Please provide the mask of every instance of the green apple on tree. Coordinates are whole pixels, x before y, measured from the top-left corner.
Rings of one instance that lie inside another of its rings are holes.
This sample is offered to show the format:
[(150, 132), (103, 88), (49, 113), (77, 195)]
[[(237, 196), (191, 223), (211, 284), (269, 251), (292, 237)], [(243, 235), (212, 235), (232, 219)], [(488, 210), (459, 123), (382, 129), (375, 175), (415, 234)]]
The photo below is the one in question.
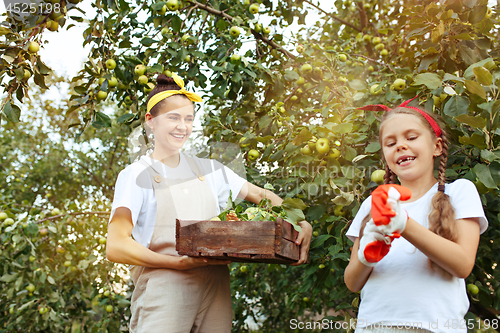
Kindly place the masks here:
[(230, 59), (231, 63), (236, 64), (240, 63), (241, 59), (241, 56), (238, 54), (232, 54)]
[(141, 64), (137, 65), (136, 64), (134, 71), (137, 76), (139, 76), (144, 75), (144, 74), (146, 71), (146, 66), (145, 66)]
[(241, 137), (239, 141), (239, 143), (240, 147), (245, 148), (249, 146), (250, 146), (250, 140), (245, 137)]
[(6, 218), (3, 223), (3, 226), (9, 226), (14, 224), (14, 220), (11, 218)]
[(302, 44), (298, 44), (300, 45), (297, 45), (296, 50), (299, 54), (302, 54), (304, 50), (304, 46)]
[(383, 57), (385, 57), (389, 54), (388, 53), (387, 49), (384, 49), (380, 51), (380, 55)]
[(380, 170), (380, 169), (372, 172), (371, 176), (371, 180), (376, 183), (379, 184), (383, 184), (384, 182), (385, 170)]
[(383, 86), (382, 88), (379, 84), (375, 84), (370, 87), (370, 94), (374, 95), (378, 95), (382, 93), (383, 91)]
[(144, 85), (148, 83), (148, 77), (145, 75), (140, 75), (138, 78), (138, 82), (142, 85)]
[(341, 60), (341, 62), (345, 62), (347, 61), (347, 57), (346, 54), (339, 54), (338, 58), (340, 62)]
[(253, 4), (249, 6), (249, 11), (253, 14), (255, 15), (256, 14), (259, 12), (259, 5), (257, 4)]
[(294, 95), (293, 96), (292, 95), (290, 99), (293, 103), (294, 102), (299, 98), (295, 95)]
[(99, 90), (96, 96), (98, 100), (102, 100), (106, 99), (107, 95), (108, 95), (107, 92), (100, 90)]
[(380, 44), (376, 44), (375, 49), (378, 51), (380, 51), (384, 49), (385, 47), (383, 43), (378, 43)]
[(297, 79), (296, 84), (300, 86), (301, 85), (305, 84), (305, 78), (303, 77), (299, 77), (299, 79)]
[(53, 210), (52, 208), (51, 215), (53, 216), (60, 215), (61, 213), (61, 212), (58, 208), (54, 208)]
[(165, 15), (168, 8), (167, 5), (164, 5), (158, 13), (158, 14), (163, 16), (164, 15)]
[(34, 285), (30, 283), (25, 289), (29, 292), (31, 293), (35, 291), (35, 287)]
[(152, 91), (153, 90), (155, 86), (152, 82), (148, 82), (144, 88), (144, 92), (148, 93)]
[(4, 220), (9, 217), (8, 216), (5, 212), (4, 212), (0, 212), (0, 220)]
[(269, 27), (264, 27), (262, 31), (263, 33), (263, 34), (267, 35), (270, 34), (271, 30), (271, 28)]
[(186, 62), (190, 62), (191, 58), (191, 57), (189, 54), (185, 56), (184, 61)]
[(477, 285), (471, 283), (467, 285), (467, 290), (470, 294), (475, 295), (477, 295), (479, 293), (479, 289)]
[(39, 44), (37, 42), (33, 41), (29, 43), (28, 50), (29, 53), (35, 53), (39, 51)]
[(39, 235), (44, 236), (48, 234), (48, 230), (45, 228), (41, 228), (39, 231)]
[(335, 148), (332, 148), (329, 153), (328, 156), (331, 159), (335, 159), (339, 157), (341, 156), (339, 155), (341, 155), (339, 150)]
[(117, 81), (116, 77), (110, 77), (112, 78), (108, 79), (108, 86), (111, 87), (116, 87), (118, 84), (118, 79)]
[(345, 216), (346, 214), (347, 213), (343, 210), (344, 206), (342, 205), (336, 205), (334, 209), (334, 214), (337, 216)]
[(29, 79), (31, 76), (31, 72), (26, 69), (24, 69), (24, 75), (23, 80), (25, 80), (25, 81)]
[(240, 270), (242, 273), (246, 273), (248, 270), (247, 266), (245, 265), (241, 266), (240, 265)]
[[(312, 72), (313, 71), (313, 67), (310, 64), (306, 63), (307, 64), (303, 64), (301, 68), (301, 72), (302, 72), (306, 74), (308, 74)], [(300, 81), (300, 76), (299, 79)]]
[(398, 54), (401, 55), (405, 54), (406, 50), (403, 48), (399, 48), (398, 50)]
[(231, 37), (236, 38), (240, 35), (240, 28), (237, 26), (232, 26), (230, 29), (230, 33)]
[(321, 138), (317, 140), (316, 145), (316, 151), (320, 154), (325, 154), (329, 152), (330, 148), (329, 144), (329, 140), (325, 138)]
[(178, 0), (169, 0), (166, 2), (167, 8), (171, 11), (175, 11), (179, 9), (179, 4)]
[(112, 70), (116, 68), (116, 64), (115, 60), (111, 59), (108, 59), (106, 62), (106, 68), (110, 70)]
[(61, 254), (65, 253), (65, 249), (63, 247), (59, 246), (56, 248), (56, 252)]
[(312, 152), (311, 147), (310, 149), (309, 145), (306, 145), (300, 149), (300, 152), (304, 155), (310, 155)]
[(406, 88), (406, 81), (403, 79), (396, 79), (393, 84), (394, 90), (399, 91), (400, 91)]
[(260, 155), (260, 154), (256, 149), (252, 149), (248, 152), (248, 156), (249, 160), (253, 161), (257, 160)]
[(259, 33), (262, 31), (262, 27), (263, 28), (261, 23), (256, 23), (254, 29), (257, 33)]
[(113, 306), (111, 305), (107, 305), (105, 308), (105, 310), (109, 313), (113, 312)]
[(166, 70), (162, 73), (168, 77), (172, 77), (172, 72), (170, 70)]
[(374, 37), (372, 40), (372, 44), (375, 45), (379, 44), (382, 41), (380, 37)]
[(371, 41), (372, 37), (371, 35), (367, 34), (366, 33), (363, 37), (363, 41), (369, 43)]

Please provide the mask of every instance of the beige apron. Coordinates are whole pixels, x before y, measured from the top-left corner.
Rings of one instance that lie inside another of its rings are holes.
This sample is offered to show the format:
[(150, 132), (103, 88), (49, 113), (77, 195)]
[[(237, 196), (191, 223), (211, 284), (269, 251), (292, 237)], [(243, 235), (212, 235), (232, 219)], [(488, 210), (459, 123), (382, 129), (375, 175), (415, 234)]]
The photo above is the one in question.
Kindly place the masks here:
[[(217, 265), (215, 266), (205, 266), (183, 271), (168, 269), (160, 269), (145, 267), (134, 267), (131, 272), (135, 287), (132, 297), (130, 333), (227, 333), (231, 331), (232, 311), (228, 265)], [(142, 161), (151, 177), (157, 203), (157, 211), (153, 235), (149, 247), (152, 251), (168, 255), (178, 256), (175, 246), (175, 219), (198, 220), (205, 220), (217, 215), (215, 198), (197, 163), (191, 157), (185, 157), (196, 177), (188, 180), (176, 180), (166, 179), (161, 175), (160, 170)]]

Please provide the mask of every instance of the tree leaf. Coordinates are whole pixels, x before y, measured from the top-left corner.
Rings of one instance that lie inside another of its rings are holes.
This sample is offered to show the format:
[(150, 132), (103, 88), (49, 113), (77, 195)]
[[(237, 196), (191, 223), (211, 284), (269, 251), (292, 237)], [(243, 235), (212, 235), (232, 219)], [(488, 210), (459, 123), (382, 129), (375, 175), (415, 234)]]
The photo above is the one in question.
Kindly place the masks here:
[(18, 123), (20, 119), (21, 110), (20, 109), (17, 105), (13, 104), (12, 105), (10, 100), (5, 105), (2, 111), (6, 116), (8, 120), (14, 123)]
[(371, 142), (370, 145), (369, 143), (365, 149), (365, 153), (374, 153), (380, 150), (381, 148), (381, 147), (379, 142)]
[(437, 89), (437, 88), (441, 87), (442, 81), (440, 77), (437, 74), (433, 73), (423, 73), (417, 75), (412, 85), (425, 85), (428, 89), (433, 90)]
[(478, 147), (479, 149), (483, 149), (487, 148), (487, 146), (485, 142), (485, 138), (482, 136), (474, 133), (469, 139), (469, 137), (461, 136), (459, 138), (459, 142), (462, 144), (468, 145), (472, 145)]
[(327, 234), (323, 234), (325, 235), (320, 235), (314, 238), (311, 243), (310, 246), (311, 249), (313, 249), (320, 246), (327, 240), (333, 237), (334, 236)]
[(487, 119), (481, 117), (475, 116), (471, 116), (467, 114), (463, 114), (456, 117), (455, 118), (456, 120), (460, 122), (468, 125), (472, 127), (481, 129), (485, 127), (487, 122)]
[(141, 39), (140, 43), (144, 45), (145, 46), (150, 46), (155, 43), (157, 42), (153, 39), (149, 37), (145, 37)]
[(477, 82), (484, 85), (491, 85), (493, 81), (493, 77), (489, 70), (482, 66), (478, 66), (473, 68), (473, 71), (476, 77)]
[(473, 70), (475, 67), (482, 66), (486, 68), (486, 69), (490, 69), (495, 65), (493, 59), (494, 58), (487, 58), (471, 65), (466, 69), (464, 73), (464, 77), (467, 79), (471, 79), (474, 74)]
[(285, 72), (284, 77), (286, 81), (294, 81), (298, 80), (300, 76), (299, 75), (298, 73), (292, 70), (289, 70)]
[(498, 188), (494, 181), (488, 166), (484, 164), (476, 164), (473, 169), (479, 180), (488, 188), (492, 189), (496, 189)]
[(467, 98), (457, 95), (453, 96), (452, 95), (446, 103), (443, 110), (444, 114), (445, 114), (451, 117), (456, 117), (462, 114), (467, 114), (470, 101)]
[(364, 90), (367, 88), (366, 83), (358, 79), (354, 79), (349, 81), (349, 85), (352, 89), (359, 90)]
[(476, 81), (466, 80), (465, 83), (466, 88), (469, 92), (477, 95), (483, 99), (486, 99), (486, 93), (482, 86), (477, 82)]
[(11, 274), (6, 274), (1, 277), (0, 280), (1, 281), (8, 283), (14, 281), (17, 277), (20, 274), (18, 273), (15, 273)]
[(182, 20), (176, 15), (173, 15), (171, 21), (170, 25), (171, 25), (173, 31), (178, 32), (179, 32), (182, 24)]
[(284, 208), (294, 208), (298, 209), (303, 210), (307, 208), (307, 206), (301, 199), (297, 199), (287, 198), (282, 202), (281, 206)]

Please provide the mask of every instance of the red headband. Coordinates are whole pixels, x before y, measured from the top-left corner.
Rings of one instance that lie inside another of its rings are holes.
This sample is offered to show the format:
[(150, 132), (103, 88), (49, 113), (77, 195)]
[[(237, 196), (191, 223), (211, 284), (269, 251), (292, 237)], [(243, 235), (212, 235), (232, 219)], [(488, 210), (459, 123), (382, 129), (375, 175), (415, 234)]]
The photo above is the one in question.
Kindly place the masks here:
[[(439, 126), (433, 118), (425, 112), (416, 107), (408, 106), (409, 103), (413, 100), (417, 98), (418, 96), (404, 102), (397, 107), (402, 107), (416, 110), (417, 111), (426, 119), (432, 128), (437, 137), (440, 137), (442, 132)], [(356, 109), (358, 109), (370, 111), (384, 111), (388, 112), (393, 110), (385, 105), (379, 104), (375, 104), (377, 105), (369, 105), (362, 107)]]

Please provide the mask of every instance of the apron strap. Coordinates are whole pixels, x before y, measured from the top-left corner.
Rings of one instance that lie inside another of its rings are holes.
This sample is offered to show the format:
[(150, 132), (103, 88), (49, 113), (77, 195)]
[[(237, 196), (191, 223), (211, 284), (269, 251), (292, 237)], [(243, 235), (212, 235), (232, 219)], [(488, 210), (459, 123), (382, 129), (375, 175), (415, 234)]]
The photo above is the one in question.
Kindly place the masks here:
[(204, 181), (205, 178), (198, 164), (193, 157), (187, 156), (185, 156), (186, 159), (190, 167), (193, 172), (198, 178), (200, 181)]

